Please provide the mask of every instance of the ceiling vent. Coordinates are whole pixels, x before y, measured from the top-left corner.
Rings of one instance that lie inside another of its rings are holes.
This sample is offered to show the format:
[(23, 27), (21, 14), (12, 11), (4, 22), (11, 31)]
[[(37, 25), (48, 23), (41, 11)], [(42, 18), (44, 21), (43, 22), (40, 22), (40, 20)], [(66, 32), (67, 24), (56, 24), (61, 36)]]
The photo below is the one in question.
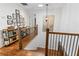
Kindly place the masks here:
[(21, 3), (23, 6), (27, 6), (29, 4), (25, 3)]

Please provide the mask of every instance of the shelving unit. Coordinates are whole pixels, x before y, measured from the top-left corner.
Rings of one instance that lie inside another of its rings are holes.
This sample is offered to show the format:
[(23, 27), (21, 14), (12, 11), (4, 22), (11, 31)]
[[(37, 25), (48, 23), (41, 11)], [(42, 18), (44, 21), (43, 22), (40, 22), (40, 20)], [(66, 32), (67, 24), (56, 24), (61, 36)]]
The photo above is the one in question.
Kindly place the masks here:
[[(4, 44), (6, 46), (8, 46), (15, 43), (17, 41), (19, 41), (18, 36), (18, 31), (17, 33), (18, 29), (12, 29), (14, 28), (10, 29), (6, 28), (8, 29), (3, 29)], [(34, 32), (35, 33), (37, 33), (37, 28), (36, 30), (37, 27), (38, 26), (34, 27), (22, 27), (20, 28), (20, 32), (21, 40), (25, 37), (29, 35)], [(33, 29), (34, 29), (34, 30), (33, 31)]]
[(3, 32), (4, 41), (4, 45), (7, 46), (15, 42), (16, 41), (17, 41), (16, 35), (17, 37), (15, 30), (13, 29), (4, 29)]

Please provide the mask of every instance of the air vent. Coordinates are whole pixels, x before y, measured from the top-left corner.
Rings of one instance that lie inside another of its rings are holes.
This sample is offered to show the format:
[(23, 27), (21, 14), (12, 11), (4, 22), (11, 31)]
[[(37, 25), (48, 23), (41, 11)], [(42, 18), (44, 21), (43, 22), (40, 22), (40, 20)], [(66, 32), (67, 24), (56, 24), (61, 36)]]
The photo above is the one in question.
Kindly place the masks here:
[(26, 3), (20, 3), (24, 6), (29, 5)]

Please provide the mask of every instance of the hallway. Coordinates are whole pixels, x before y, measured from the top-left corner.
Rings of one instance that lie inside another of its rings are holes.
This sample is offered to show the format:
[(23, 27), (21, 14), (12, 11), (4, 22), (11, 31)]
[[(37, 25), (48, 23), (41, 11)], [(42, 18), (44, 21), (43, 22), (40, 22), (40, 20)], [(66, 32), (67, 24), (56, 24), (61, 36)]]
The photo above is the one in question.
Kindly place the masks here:
[[(3, 56), (40, 56), (38, 55), (43, 56), (64, 56), (62, 55), (67, 56), (77, 56), (79, 47), (79, 26), (78, 28), (79, 22), (79, 7), (76, 6), (79, 6), (78, 2), (77, 4), (71, 3), (73, 4), (67, 3), (47, 3), (49, 4), (43, 3), (10, 3), (12, 4), (6, 3), (2, 3), (4, 4), (0, 4), (0, 10), (4, 12), (1, 12), (0, 15), (0, 19), (1, 17), (0, 22), (0, 55)], [(48, 31), (45, 30), (48, 29)], [(4, 47), (5, 46), (7, 47)], [(20, 50), (21, 49), (23, 50)]]

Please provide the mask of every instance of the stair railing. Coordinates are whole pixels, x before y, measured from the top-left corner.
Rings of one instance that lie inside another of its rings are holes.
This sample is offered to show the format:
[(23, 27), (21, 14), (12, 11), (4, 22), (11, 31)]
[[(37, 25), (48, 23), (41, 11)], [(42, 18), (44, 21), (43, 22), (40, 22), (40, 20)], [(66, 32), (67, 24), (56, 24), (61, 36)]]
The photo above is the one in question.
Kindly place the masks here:
[[(70, 33), (58, 32), (50, 32), (49, 29), (46, 29), (46, 41), (45, 52), (45, 56), (62, 56), (60, 55), (65, 56), (74, 56), (78, 55), (77, 51), (78, 53), (78, 45), (79, 41), (78, 43), (79, 39), (79, 34), (74, 33)], [(61, 42), (60, 44), (59, 46), (59, 42)], [(63, 51), (60, 51), (61, 50)]]

